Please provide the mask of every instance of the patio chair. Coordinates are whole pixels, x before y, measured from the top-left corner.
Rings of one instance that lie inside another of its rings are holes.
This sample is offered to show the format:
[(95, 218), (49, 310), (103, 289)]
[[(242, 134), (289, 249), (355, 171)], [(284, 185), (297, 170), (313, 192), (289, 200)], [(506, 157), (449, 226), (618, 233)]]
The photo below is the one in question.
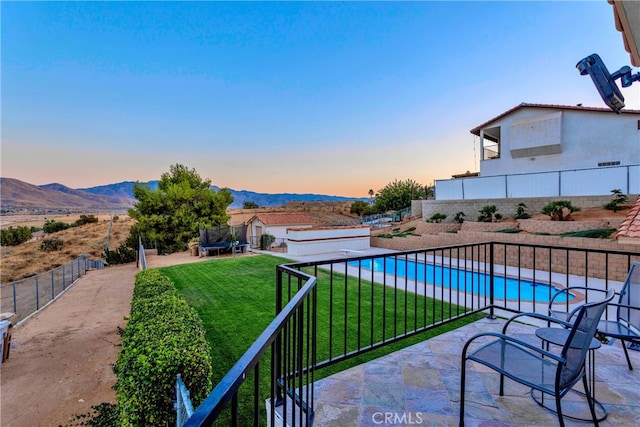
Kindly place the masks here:
[[(630, 371), (634, 370), (627, 349), (627, 344), (640, 344), (640, 263), (636, 262), (631, 267), (619, 295), (618, 301), (607, 304), (617, 308), (615, 320), (602, 319), (598, 324), (597, 333), (607, 337), (620, 339)], [(586, 296), (605, 293), (606, 291), (598, 289), (581, 287), (568, 287), (557, 292), (551, 299), (549, 305), (549, 316), (570, 322), (580, 306), (570, 311), (566, 311), (568, 304), (558, 307), (558, 303), (553, 304), (556, 298), (573, 290), (578, 289), (585, 291)]]
[[(574, 323), (565, 322), (555, 318), (537, 313), (522, 313), (514, 316), (507, 321), (501, 333), (485, 332), (470, 338), (463, 347), (462, 358), (459, 425), (464, 427), (464, 412), (466, 377), (466, 361), (471, 360), (486, 366), (500, 373), (500, 396), (504, 396), (504, 380), (505, 376), (532, 389), (532, 397), (534, 390), (555, 397), (556, 410), (560, 426), (565, 426), (560, 401), (581, 379), (594, 424), (598, 425), (594, 404), (586, 379), (585, 360), (588, 349), (595, 334), (598, 323), (607, 303), (613, 299), (615, 293), (611, 290), (603, 300), (582, 305), (576, 314)], [(568, 330), (567, 337), (559, 353), (554, 353), (516, 338), (507, 334), (508, 327), (516, 320), (526, 316), (556, 324)], [(470, 350), (470, 345), (480, 339), (479, 347)]]

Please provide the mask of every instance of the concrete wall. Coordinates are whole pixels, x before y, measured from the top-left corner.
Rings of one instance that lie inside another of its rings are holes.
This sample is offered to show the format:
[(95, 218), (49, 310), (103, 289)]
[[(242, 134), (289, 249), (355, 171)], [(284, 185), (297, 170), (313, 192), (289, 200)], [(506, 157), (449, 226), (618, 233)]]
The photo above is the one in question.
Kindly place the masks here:
[(371, 230), (369, 226), (346, 226), (344, 227), (322, 227), (302, 229), (291, 229), (287, 230), (287, 237), (288, 253), (297, 256), (301, 256), (335, 252), (346, 250), (356, 251), (370, 249), (370, 232)]

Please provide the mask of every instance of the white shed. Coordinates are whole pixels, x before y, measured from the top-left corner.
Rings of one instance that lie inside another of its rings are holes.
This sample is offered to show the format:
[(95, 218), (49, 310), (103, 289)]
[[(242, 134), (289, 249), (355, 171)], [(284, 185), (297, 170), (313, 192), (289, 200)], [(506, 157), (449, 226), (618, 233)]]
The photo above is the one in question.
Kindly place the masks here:
[(271, 235), (279, 242), (283, 242), (287, 237), (287, 228), (309, 228), (316, 225), (316, 221), (309, 216), (303, 213), (259, 213), (251, 217), (247, 222), (250, 236), (250, 240), (254, 245), (260, 242), (261, 235)]

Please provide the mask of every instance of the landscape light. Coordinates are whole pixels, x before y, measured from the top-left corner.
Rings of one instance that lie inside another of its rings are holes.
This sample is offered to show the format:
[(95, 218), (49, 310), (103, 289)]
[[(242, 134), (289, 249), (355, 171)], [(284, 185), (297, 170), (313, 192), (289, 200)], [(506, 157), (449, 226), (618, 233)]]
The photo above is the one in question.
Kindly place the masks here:
[(576, 67), (581, 75), (590, 75), (591, 78), (605, 104), (618, 114), (625, 105), (623, 96), (615, 81), (620, 78), (622, 87), (629, 87), (635, 81), (640, 81), (640, 73), (632, 74), (630, 66), (624, 66), (612, 74), (610, 74), (607, 68), (601, 59), (598, 54), (593, 54), (577, 62)]

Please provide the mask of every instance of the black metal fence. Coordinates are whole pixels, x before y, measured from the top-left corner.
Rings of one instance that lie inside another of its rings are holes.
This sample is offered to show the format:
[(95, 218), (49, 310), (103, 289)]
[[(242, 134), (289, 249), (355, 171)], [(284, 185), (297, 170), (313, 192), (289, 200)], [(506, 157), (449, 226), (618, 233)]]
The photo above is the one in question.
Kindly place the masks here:
[[(189, 419), (186, 426), (211, 425), (227, 406), (230, 412), (228, 422), (232, 425), (273, 425), (276, 418), (284, 425), (311, 425), (313, 418), (315, 397), (313, 387), (318, 370), (472, 314), (483, 312), (491, 316), (525, 311), (547, 313), (550, 299), (557, 289), (570, 286), (619, 290), (632, 263), (640, 260), (640, 253), (489, 242), (419, 250), (382, 255), (282, 265), (276, 271), (276, 318)], [(578, 305), (586, 296), (576, 293), (572, 299), (558, 302), (567, 306)], [(269, 378), (260, 378), (260, 363), (268, 363)]]

